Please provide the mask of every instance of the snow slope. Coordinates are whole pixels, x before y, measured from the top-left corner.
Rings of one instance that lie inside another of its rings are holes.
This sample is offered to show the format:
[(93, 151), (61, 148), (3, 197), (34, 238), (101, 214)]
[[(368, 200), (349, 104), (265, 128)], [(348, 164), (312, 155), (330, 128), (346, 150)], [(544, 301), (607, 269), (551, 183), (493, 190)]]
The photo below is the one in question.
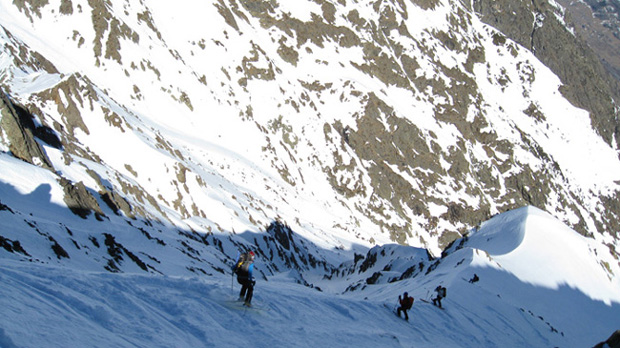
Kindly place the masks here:
[[(425, 266), (426, 271), (401, 281), (380, 283), (344, 293), (330, 290), (330, 284), (339, 281), (335, 278), (317, 283), (326, 291), (320, 291), (295, 283), (285, 272), (257, 281), (253, 310), (242, 309), (235, 301), (239, 287), (229, 275), (179, 276), (134, 273), (114, 274), (4, 259), (0, 260), (0, 307), (4, 309), (0, 322), (0, 344), (3, 348), (22, 347), (200, 347), (248, 345), (260, 347), (275, 346), (313, 347), (318, 345), (340, 347), (498, 347), (586, 347), (599, 342), (620, 326), (620, 285), (609, 280), (588, 254), (598, 247), (593, 240), (585, 239), (540, 210), (527, 207), (499, 215), (487, 222), (441, 259), (428, 261)], [(394, 274), (417, 262), (399, 262), (423, 251), (417, 248), (387, 245), (385, 255), (377, 260), (377, 270), (385, 269), (386, 262), (398, 265), (389, 271)], [(407, 291), (416, 298), (408, 323), (394, 316), (391, 310), (402, 291)], [(427, 303), (437, 284), (444, 284), (449, 291), (442, 311)], [(472, 284), (467, 281), (476, 272), (481, 280)], [(566, 256), (555, 260), (547, 256), (559, 252)], [(356, 271), (348, 276), (364, 278), (365, 274)], [(563, 264), (580, 265), (577, 270)], [(263, 266), (259, 257), (257, 267)]]
[[(149, 219), (167, 220), (181, 228), (204, 232), (255, 230), (280, 218), (309, 240), (331, 246), (378, 245), (396, 241), (441, 252), (443, 239), (471, 228), (471, 222), (450, 219), (447, 208), (451, 204), (482, 216), (524, 204), (524, 196), (535, 196), (530, 177), (545, 177), (551, 190), (538, 205), (568, 223), (579, 224), (602, 240), (599, 233), (606, 230), (605, 199), (619, 191), (620, 165), (616, 151), (595, 134), (586, 111), (574, 107), (560, 94), (561, 81), (529, 51), (509, 40), (500, 45), (497, 31), (485, 24), (461, 1), (438, 1), (431, 9), (398, 0), (373, 3), (355, 1), (319, 6), (311, 0), (292, 8), (285, 1), (271, 1), (269, 12), (253, 2), (150, 1), (146, 2), (55, 0), (42, 3), (0, 2), (0, 84), (12, 99), (38, 111), (35, 116), (75, 148), (59, 150), (43, 145), (58, 175), (97, 192), (101, 187), (92, 176), (98, 175), (106, 189), (120, 194)], [(359, 134), (376, 153), (368, 158), (346, 141), (345, 131)], [(459, 43), (459, 50), (445, 46), (446, 36)], [(78, 115), (81, 122), (70, 122), (67, 109)], [(326, 19), (330, 5), (334, 5), (334, 21)], [(295, 62), (286, 60), (287, 49), (295, 52)], [(3, 182), (16, 186), (9, 177), (2, 177)]]

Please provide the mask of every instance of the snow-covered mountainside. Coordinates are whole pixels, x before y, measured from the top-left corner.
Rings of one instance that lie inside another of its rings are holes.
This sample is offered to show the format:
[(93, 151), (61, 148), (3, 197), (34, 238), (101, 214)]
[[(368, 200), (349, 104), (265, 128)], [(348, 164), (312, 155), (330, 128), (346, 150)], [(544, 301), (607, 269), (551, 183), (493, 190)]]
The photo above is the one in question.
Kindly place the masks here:
[[(0, 2), (0, 258), (6, 303), (17, 320), (3, 319), (0, 343), (6, 346), (36, 346), (44, 342), (84, 341), (84, 345), (156, 346), (177, 338), (181, 347), (246, 342), (250, 336), (234, 339), (223, 323), (207, 329), (197, 323), (231, 321), (235, 310), (223, 310), (232, 259), (241, 251), (254, 250), (258, 255), (258, 274), (267, 322), (251, 319), (261, 342), (291, 343), (298, 336), (315, 343), (340, 342), (333, 328), (344, 318), (351, 320), (344, 330), (361, 342), (409, 346), (409, 340), (445, 345), (498, 346), (510, 326), (509, 342), (526, 346), (584, 346), (605, 338), (617, 327), (620, 265), (620, 108), (615, 104), (620, 95), (574, 30), (562, 7), (554, 1), (475, 1), (443, 0), (335, 1), (221, 0), (215, 1), (17, 0)], [(407, 290), (424, 300), (437, 283), (449, 284), (451, 301), (465, 307), (446, 309), (447, 317), (422, 303), (418, 311), (444, 323), (442, 327), (397, 334), (390, 315), (373, 317), (385, 302)], [(300, 300), (306, 299), (310, 318), (284, 337), (270, 335), (295, 316)], [(484, 287), (462, 281), (473, 272), (492, 282)], [(28, 321), (41, 322), (40, 335), (25, 337)], [(74, 321), (90, 329), (84, 336), (67, 329)], [(63, 313), (57, 324), (44, 322), (51, 312)], [(378, 328), (373, 332), (356, 323), (365, 319)], [(145, 318), (158, 323), (144, 334)], [(601, 324), (585, 333), (587, 320)], [(564, 308), (568, 301), (577, 301), (582, 307)], [(313, 340), (317, 329), (328, 338)], [(135, 313), (118, 307), (131, 303)]]
[[(571, 105), (562, 95), (562, 82), (529, 51), (481, 21), (468, 5), (458, 1), (402, 2), (305, 2), (293, 5), (271, 1), (170, 2), (66, 1), (2, 3), (1, 14), (3, 114), (19, 114), (20, 127), (3, 115), (3, 150), (34, 165), (50, 169), (61, 186), (51, 200), (68, 205), (83, 215), (140, 217), (201, 232), (258, 230), (278, 219), (311, 239), (330, 239), (329, 244), (380, 244), (390, 241), (428, 247), (435, 254), (461, 234), (496, 213), (528, 204), (544, 208), (586, 235), (616, 235), (618, 228), (617, 194), (620, 169), (616, 140), (609, 142), (609, 127), (597, 128), (596, 117)], [(561, 20), (562, 8), (549, 5), (544, 23)], [(31, 145), (22, 150), (23, 137), (18, 129), (31, 128)]]
[[(377, 246), (340, 267), (341, 271), (322, 279), (314, 272), (322, 291), (293, 283), (285, 273), (257, 282), (253, 309), (244, 309), (235, 301), (239, 285), (227, 275), (203, 276), (183, 276), (137, 273), (114, 274), (74, 268), (72, 272), (63, 267), (20, 262), (5, 258), (0, 261), (0, 304), (4, 311), (0, 324), (0, 347), (141, 347), (284, 346), (307, 347), (325, 346), (342, 347), (589, 347), (605, 339), (620, 326), (620, 287), (617, 278), (610, 280), (604, 265), (596, 262), (595, 254), (603, 254), (605, 247), (577, 233), (537, 208), (525, 207), (496, 216), (447, 250), (442, 259), (430, 260), (425, 249), (396, 245)], [(398, 296), (407, 290), (415, 299), (407, 322), (392, 313)], [(448, 288), (441, 310), (430, 303), (435, 287), (440, 284)], [(257, 259), (257, 268), (265, 269), (270, 261), (264, 256)], [(343, 293), (342, 288), (351, 283), (358, 284)], [(480, 279), (470, 283), (475, 273)]]

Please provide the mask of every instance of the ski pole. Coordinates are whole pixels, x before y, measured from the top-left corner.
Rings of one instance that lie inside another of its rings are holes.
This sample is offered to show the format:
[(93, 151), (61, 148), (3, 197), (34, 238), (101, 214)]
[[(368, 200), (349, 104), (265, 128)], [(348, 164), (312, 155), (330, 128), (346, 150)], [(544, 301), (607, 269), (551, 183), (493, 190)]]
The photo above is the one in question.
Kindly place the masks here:
[[(235, 269), (233, 268), (233, 270), (231, 272), (231, 295), (234, 295), (233, 282), (234, 284), (234, 277)], [(238, 250), (238, 253), (234, 262), (235, 262), (235, 266), (234, 267), (236, 267), (237, 261), (238, 261), (240, 256), (240, 252)]]

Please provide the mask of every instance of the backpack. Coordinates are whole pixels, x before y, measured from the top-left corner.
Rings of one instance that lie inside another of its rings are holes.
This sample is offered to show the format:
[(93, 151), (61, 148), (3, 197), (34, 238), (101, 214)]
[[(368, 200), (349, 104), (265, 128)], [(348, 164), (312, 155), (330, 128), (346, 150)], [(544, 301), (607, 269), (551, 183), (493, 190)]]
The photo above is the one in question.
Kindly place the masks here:
[(254, 257), (254, 252), (251, 252), (247, 253), (241, 254), (234, 267), (233, 272), (237, 274), (238, 276), (242, 278), (247, 277), (245, 278), (249, 277), (250, 273), (249, 269), (250, 267), (253, 263)]
[(409, 296), (401, 299), (400, 298), (399, 296), (399, 301), (402, 308), (407, 310), (411, 308), (413, 304), (414, 300), (414, 298)]
[[(233, 269), (233, 273), (237, 274), (241, 269), (243, 265), (247, 258), (247, 254), (245, 253), (244, 253), (240, 255)], [(247, 267), (246, 270), (247, 272)]]
[(413, 297), (409, 297), (407, 302), (409, 302), (405, 305), (407, 305), (407, 309), (411, 309), (414, 302), (414, 298)]
[(443, 298), (444, 297), (445, 299), (446, 295), (446, 291), (447, 291), (445, 287), (442, 287), (440, 291), (440, 292)]

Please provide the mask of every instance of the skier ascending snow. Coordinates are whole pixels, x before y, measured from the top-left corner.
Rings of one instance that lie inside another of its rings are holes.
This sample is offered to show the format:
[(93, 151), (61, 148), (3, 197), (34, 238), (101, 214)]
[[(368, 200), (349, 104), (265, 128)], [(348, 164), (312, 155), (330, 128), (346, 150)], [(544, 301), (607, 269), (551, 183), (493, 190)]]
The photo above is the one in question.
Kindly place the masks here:
[(251, 307), (251, 302), (253, 295), (253, 289), (256, 282), (253, 276), (254, 260), (255, 256), (254, 252), (250, 251), (250, 252), (242, 254), (240, 256), (232, 268), (233, 272), (237, 274), (237, 279), (238, 283), (242, 285), (239, 296), (239, 301), (245, 301), (244, 304), (246, 306)]
[(433, 304), (439, 307), (440, 308), (442, 308), (441, 300), (446, 297), (446, 288), (440, 285), (435, 289), (437, 295), (436, 297), (432, 299)]

